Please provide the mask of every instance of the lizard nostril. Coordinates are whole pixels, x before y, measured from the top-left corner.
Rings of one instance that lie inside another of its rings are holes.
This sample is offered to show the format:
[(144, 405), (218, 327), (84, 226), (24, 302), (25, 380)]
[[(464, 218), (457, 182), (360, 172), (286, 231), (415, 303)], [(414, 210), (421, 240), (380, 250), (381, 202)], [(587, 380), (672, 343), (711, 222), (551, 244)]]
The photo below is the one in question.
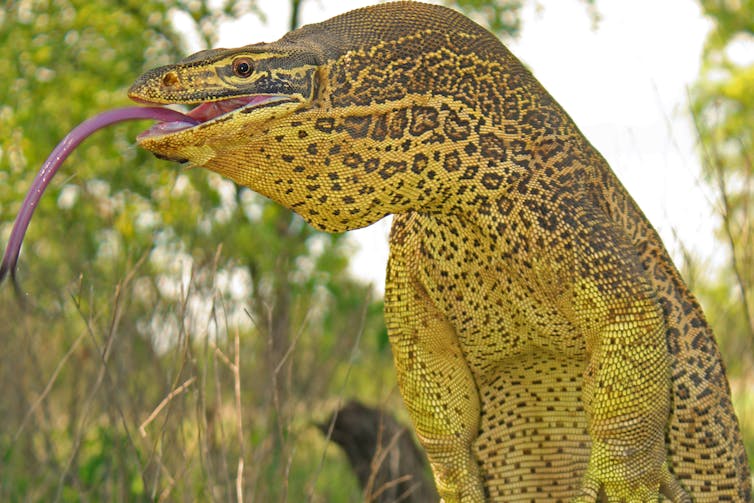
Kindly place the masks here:
[(177, 74), (172, 71), (165, 74), (162, 79), (162, 85), (166, 87), (173, 87), (177, 85), (179, 80)]

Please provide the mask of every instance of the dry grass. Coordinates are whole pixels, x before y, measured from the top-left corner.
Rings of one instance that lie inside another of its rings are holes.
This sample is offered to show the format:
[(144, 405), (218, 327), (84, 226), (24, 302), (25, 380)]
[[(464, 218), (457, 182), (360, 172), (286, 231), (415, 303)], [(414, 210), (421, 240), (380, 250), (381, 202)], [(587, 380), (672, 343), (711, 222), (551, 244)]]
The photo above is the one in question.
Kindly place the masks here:
[[(363, 353), (374, 351), (362, 343), (368, 310), (362, 307), (349, 333), (329, 334), (314, 324), (311, 308), (291, 317), (293, 330), (281, 359), (268, 361), (268, 335), (256, 320), (260, 311), (275, 316), (272, 307), (246, 306), (248, 323), (241, 325), (230, 320), (223, 293), (212, 287), (218, 260), (210, 271), (195, 271), (176, 304), (160, 299), (147, 305), (138, 301), (141, 293), (133, 288), (144, 281), (143, 259), (132, 266), (106, 297), (92, 288), (87, 296), (76, 294), (60, 300), (64, 312), (50, 319), (33, 312), (19, 312), (6, 289), (2, 310), (6, 318), (12, 312), (16, 317), (3, 338), (9, 349), (0, 358), (4, 404), (0, 406), (0, 463), (0, 500), (97, 501), (352, 501), (362, 495), (342, 454), (327, 443), (311, 424), (330, 413), (346, 397), (357, 395), (365, 382), (367, 398), (394, 397), (389, 354), (363, 361)], [(163, 334), (141, 334), (135, 319), (145, 314), (172, 321), (145, 325), (167, 327)], [(208, 317), (201, 317), (191, 305), (195, 294), (209, 298)], [(152, 338), (172, 336), (165, 352), (156, 351)], [(322, 343), (323, 338), (338, 336), (336, 343)], [(322, 362), (316, 366), (302, 367), (301, 363)], [(331, 349), (327, 354), (317, 353), (323, 346)], [(211, 327), (224, 328), (216, 334)]]

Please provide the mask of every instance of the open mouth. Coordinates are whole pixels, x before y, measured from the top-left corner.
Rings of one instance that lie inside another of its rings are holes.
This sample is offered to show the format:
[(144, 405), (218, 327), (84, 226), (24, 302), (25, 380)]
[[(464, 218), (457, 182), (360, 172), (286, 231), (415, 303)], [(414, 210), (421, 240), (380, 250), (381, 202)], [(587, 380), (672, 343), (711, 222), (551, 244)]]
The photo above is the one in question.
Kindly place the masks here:
[[(239, 111), (243, 113), (249, 113), (253, 110), (258, 109), (285, 101), (292, 101), (291, 97), (284, 95), (253, 95), (203, 103), (184, 114), (189, 120), (159, 122), (147, 130), (138, 135), (137, 140), (170, 134), (211, 123), (226, 115)], [(137, 98), (131, 98), (135, 101), (146, 104), (154, 104)]]

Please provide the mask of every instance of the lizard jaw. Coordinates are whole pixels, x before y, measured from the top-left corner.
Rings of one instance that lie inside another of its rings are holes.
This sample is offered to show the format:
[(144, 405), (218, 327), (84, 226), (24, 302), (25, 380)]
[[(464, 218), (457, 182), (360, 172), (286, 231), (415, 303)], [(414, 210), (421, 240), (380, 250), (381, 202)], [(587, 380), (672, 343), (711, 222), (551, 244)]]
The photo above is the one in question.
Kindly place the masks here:
[[(186, 115), (196, 120), (197, 124), (180, 121), (164, 122), (159, 122), (147, 130), (138, 135), (137, 139), (140, 143), (143, 139), (165, 136), (194, 128), (202, 127), (213, 122), (219, 121), (224, 117), (237, 112), (246, 113), (251, 113), (253, 110), (286, 102), (294, 101), (289, 95), (259, 94), (201, 103), (190, 111)], [(133, 100), (145, 104), (156, 104), (145, 100), (132, 97)]]

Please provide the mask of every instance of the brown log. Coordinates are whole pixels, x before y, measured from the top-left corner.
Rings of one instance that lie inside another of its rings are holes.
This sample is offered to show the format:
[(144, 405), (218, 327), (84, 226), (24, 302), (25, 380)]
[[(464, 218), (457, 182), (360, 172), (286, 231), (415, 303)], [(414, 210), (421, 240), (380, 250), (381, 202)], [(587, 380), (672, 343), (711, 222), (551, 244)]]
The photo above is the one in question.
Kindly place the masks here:
[(424, 453), (418, 448), (412, 437), (409, 429), (398, 422), (386, 411), (366, 406), (356, 401), (350, 401), (337, 411), (326, 421), (316, 425), (324, 435), (337, 444), (344, 450), (364, 492), (364, 501), (379, 503), (425, 503), (439, 500), (435, 487), (431, 478)]

